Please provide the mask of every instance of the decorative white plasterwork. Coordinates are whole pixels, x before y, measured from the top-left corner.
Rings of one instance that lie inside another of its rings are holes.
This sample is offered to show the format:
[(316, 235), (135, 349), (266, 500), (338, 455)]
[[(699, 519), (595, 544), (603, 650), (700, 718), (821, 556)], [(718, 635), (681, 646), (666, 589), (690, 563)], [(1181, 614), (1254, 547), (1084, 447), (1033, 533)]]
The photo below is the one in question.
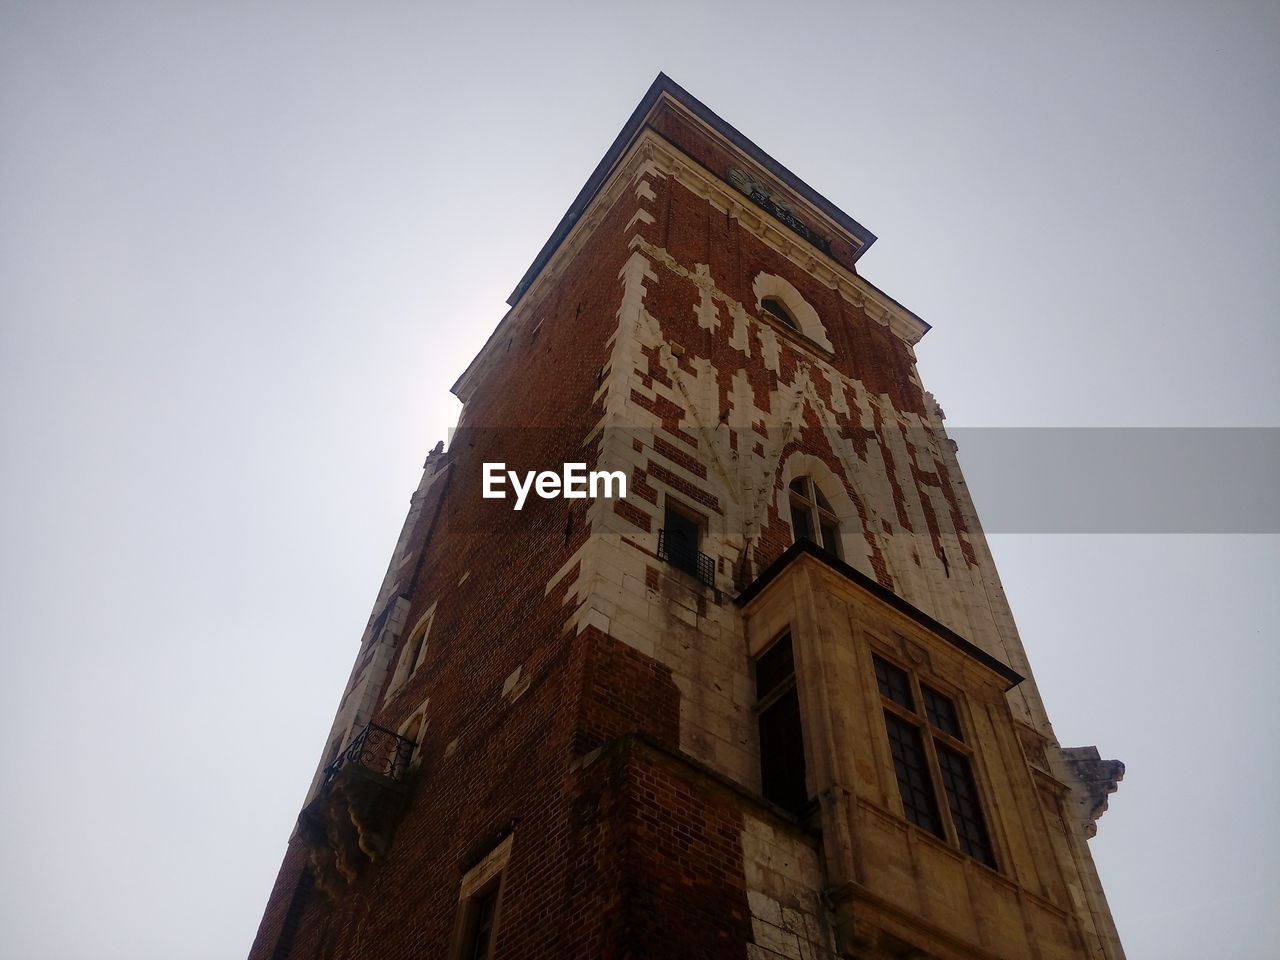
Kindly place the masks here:
[[(659, 174), (677, 177), (696, 194), (707, 199), (717, 209), (733, 216), (738, 223), (763, 242), (826, 285), (835, 288), (843, 298), (854, 304), (878, 308), (872, 318), (887, 326), (909, 346), (918, 343), (929, 326), (853, 272), (750, 205), (744, 205), (742, 195), (653, 131), (646, 130), (638, 140), (648, 146), (653, 169)], [(813, 221), (825, 223), (829, 230), (839, 232), (838, 228), (817, 211), (806, 206), (803, 213)]]
[[(561, 243), (548, 264), (505, 318), (514, 326), (539, 303), (564, 264), (581, 250), (602, 217), (590, 218), (592, 208), (609, 209), (628, 187), (643, 201), (653, 202), (657, 198), (646, 179), (649, 175), (674, 176), (721, 212), (729, 213), (752, 234), (855, 305), (879, 308), (873, 317), (911, 346), (919, 341), (928, 326), (857, 275), (742, 201), (742, 195), (651, 129), (646, 129), (638, 136), (629, 153), (623, 157), (584, 215)], [(805, 214), (826, 224), (826, 218), (806, 206)]]
[(835, 352), (817, 312), (791, 283), (782, 277), (761, 271), (753, 280), (753, 293), (756, 299), (756, 308), (762, 310), (763, 299), (772, 298), (780, 301), (795, 320), (800, 333), (829, 352)]

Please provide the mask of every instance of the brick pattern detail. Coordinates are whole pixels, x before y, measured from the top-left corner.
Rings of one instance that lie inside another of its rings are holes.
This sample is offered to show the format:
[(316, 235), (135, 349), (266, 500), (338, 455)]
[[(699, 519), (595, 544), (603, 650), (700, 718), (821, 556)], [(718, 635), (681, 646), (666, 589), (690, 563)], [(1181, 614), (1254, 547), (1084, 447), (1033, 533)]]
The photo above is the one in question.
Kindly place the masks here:
[(740, 960), (752, 938), (752, 922), (747, 897), (742, 844), (743, 817), (732, 794), (696, 770), (631, 736), (617, 741), (586, 771), (573, 822), (580, 844), (571, 874), (570, 888), (575, 909), (566, 935), (565, 956), (638, 960)]
[(679, 744), (679, 692), (672, 680), (670, 668), (593, 628), (588, 628), (579, 637), (579, 643), (586, 647), (580, 716), (576, 733), (576, 751), (583, 754), (633, 731), (642, 731), (673, 746)]

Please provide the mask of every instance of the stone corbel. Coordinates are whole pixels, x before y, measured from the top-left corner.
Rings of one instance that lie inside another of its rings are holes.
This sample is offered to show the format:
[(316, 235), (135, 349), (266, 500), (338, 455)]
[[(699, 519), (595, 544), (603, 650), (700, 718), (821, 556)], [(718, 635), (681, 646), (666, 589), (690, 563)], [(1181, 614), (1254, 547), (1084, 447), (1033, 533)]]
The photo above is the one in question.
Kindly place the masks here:
[(1108, 808), (1108, 796), (1118, 790), (1118, 784), (1124, 777), (1125, 765), (1117, 760), (1102, 760), (1096, 746), (1060, 749), (1069, 772), (1072, 797), (1078, 820), (1087, 838), (1092, 838), (1097, 832), (1096, 822)]

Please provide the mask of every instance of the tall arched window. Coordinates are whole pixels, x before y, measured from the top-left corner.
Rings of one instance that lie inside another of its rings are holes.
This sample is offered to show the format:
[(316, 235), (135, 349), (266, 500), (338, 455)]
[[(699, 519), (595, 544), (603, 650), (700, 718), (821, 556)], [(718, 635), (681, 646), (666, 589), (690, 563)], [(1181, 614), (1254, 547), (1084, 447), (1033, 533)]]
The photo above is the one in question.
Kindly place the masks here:
[(388, 700), (398, 694), (406, 685), (425, 658), (428, 637), (437, 603), (433, 603), (415, 627), (408, 640), (403, 647), (387, 693)]
[(832, 554), (839, 556), (839, 523), (834, 511), (819, 489), (807, 475), (792, 480), (789, 486), (790, 493), (789, 498), (793, 532), (797, 540), (807, 539), (817, 543)]

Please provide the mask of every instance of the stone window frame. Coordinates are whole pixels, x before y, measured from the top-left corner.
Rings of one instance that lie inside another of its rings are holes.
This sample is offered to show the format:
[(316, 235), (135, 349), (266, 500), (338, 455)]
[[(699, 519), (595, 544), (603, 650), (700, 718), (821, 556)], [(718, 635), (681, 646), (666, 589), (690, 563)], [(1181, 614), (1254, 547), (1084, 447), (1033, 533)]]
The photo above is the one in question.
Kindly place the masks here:
[(781, 469), (781, 490), (776, 503), (778, 514), (788, 525), (793, 543), (797, 540), (790, 507), (792, 492), (789, 485), (798, 477), (808, 477), (811, 483), (820, 490), (829, 504), (837, 524), (838, 558), (869, 575), (872, 570), (864, 539), (854, 534), (862, 529), (862, 523), (852, 499), (845, 488), (843, 480), (821, 459), (811, 454), (796, 453), (788, 457)]
[[(840, 518), (825, 496), (821, 486), (809, 474), (801, 474), (791, 478), (787, 485), (787, 500), (793, 536), (793, 540), (799, 538), (795, 536), (797, 512), (805, 514), (811, 529), (808, 539), (838, 558), (842, 557)], [(828, 545), (825, 531), (828, 527), (833, 530), (832, 542)], [(796, 483), (803, 483), (803, 489), (796, 490)]]
[[(672, 512), (695, 527), (696, 536), (692, 549), (695, 562), (694, 569), (690, 569), (671, 559), (670, 548), (665, 559), (668, 565), (690, 576), (700, 579), (696, 566), (696, 559), (699, 554), (708, 556), (714, 564), (715, 556), (703, 548), (709, 545), (710, 533), (710, 516), (692, 507), (686, 502), (668, 492), (664, 492), (662, 500), (662, 530), (666, 530), (667, 524), (666, 516)], [(706, 586), (715, 586), (712, 582)]]
[[(780, 276), (763, 271), (756, 274), (751, 285), (757, 314), (772, 326), (793, 336), (797, 335), (832, 356), (835, 352), (826, 329), (817, 311), (791, 282)], [(794, 326), (785, 324), (764, 307), (764, 300), (776, 300), (794, 320)]]
[(450, 960), (470, 960), (474, 953), (476, 909), (486, 896), (492, 893), (496, 896), (487, 949), (483, 956), (492, 958), (502, 920), (507, 868), (509, 864), (514, 834), (509, 834), (482, 859), (465, 873), (460, 881), (457, 916), (449, 954)]
[(430, 698), (426, 698), (414, 709), (397, 729), (398, 734), (413, 743), (412, 753), (408, 765), (409, 770), (414, 770), (421, 764), (422, 748), (428, 723), (427, 711)]
[(422, 664), (428, 648), (428, 641), (438, 602), (434, 601), (417, 621), (401, 648), (395, 671), (388, 689), (387, 700), (391, 700), (403, 691)]
[(760, 304), (762, 310), (786, 325), (798, 331), (798, 325), (785, 306), (776, 296), (762, 297)]
[[(981, 765), (976, 744), (951, 734), (933, 722), (927, 715), (924, 688), (931, 689), (950, 700), (955, 709), (961, 734), (967, 732), (972, 739), (975, 731), (966, 694), (917, 664), (908, 664), (896, 650), (873, 642), (869, 647), (871, 677), (876, 677), (875, 664), (877, 658), (906, 675), (913, 707), (906, 707), (884, 694), (875, 680), (882, 719), (879, 727), (892, 779), (892, 795), (897, 801), (896, 813), (914, 828), (988, 869), (1001, 873), (1002, 854), (998, 847), (991, 812), (993, 808), (989, 792), (980, 773)], [(911, 819), (906, 812), (889, 741), (888, 721), (882, 716), (890, 713), (914, 727), (919, 733), (935, 811), (943, 831), (941, 836)], [(968, 852), (962, 846), (938, 757), (938, 743), (965, 758), (981, 815), (987, 857)]]

